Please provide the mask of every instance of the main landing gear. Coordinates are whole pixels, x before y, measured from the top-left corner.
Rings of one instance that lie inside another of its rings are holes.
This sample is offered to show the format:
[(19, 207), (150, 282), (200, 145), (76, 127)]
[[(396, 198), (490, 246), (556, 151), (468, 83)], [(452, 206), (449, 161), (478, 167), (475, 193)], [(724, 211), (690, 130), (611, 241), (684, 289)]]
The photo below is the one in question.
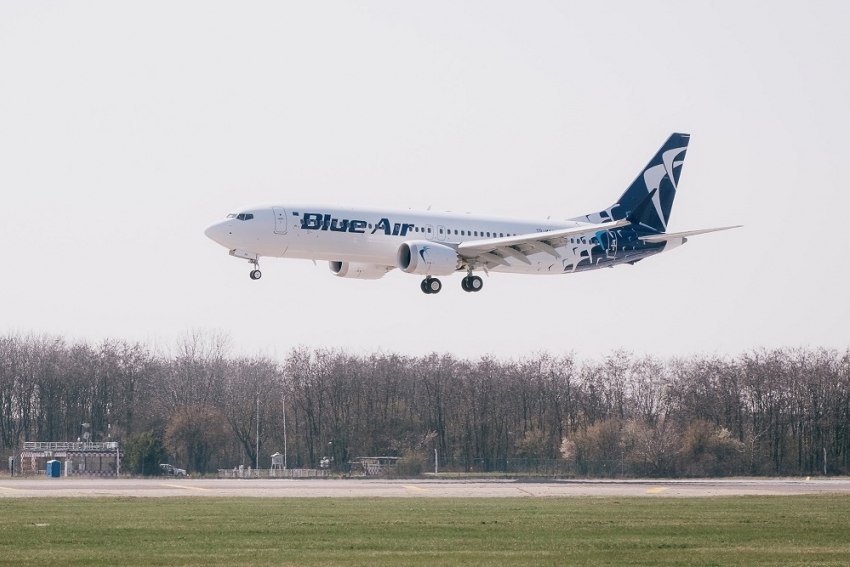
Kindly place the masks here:
[[(461, 284), (462, 289), (467, 292), (479, 292), (483, 287), (483, 282), (482, 278), (470, 274), (462, 279)], [(422, 280), (420, 287), (423, 292), (427, 294), (435, 294), (440, 292), (442, 288), (442, 284), (440, 280), (429, 276)]]
[(435, 294), (440, 292), (442, 288), (442, 284), (440, 280), (436, 278), (432, 278), (429, 276), (422, 280), (420, 286), (422, 291), (427, 294)]
[(483, 280), (479, 276), (475, 276), (470, 274), (462, 279), (461, 284), (462, 289), (467, 292), (476, 292), (480, 291), (483, 287)]

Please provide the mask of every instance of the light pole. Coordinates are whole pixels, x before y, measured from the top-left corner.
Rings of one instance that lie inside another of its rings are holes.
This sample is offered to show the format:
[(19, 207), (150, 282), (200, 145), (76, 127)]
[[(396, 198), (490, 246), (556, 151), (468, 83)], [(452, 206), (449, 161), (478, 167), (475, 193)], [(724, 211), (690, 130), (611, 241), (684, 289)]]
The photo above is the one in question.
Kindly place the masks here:
[[(83, 447), (86, 448), (89, 440), (91, 436), (89, 429), (91, 426), (89, 422), (85, 422), (80, 425), (83, 427), (83, 433), (82, 435), (84, 444)], [(83, 450), (83, 470), (87, 472), (87, 451)]]
[(285, 394), (282, 398), (283, 420), (283, 429), (284, 451), (284, 469), (287, 470), (287, 439), (286, 416), (286, 411)]

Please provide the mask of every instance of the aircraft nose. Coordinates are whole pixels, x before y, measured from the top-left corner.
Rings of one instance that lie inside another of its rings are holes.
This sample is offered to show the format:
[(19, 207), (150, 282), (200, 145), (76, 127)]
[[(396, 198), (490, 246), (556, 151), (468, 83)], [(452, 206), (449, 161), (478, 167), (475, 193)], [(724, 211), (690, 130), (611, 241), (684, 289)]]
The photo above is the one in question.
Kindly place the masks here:
[(205, 229), (204, 234), (209, 238), (219, 244), (224, 244), (225, 237), (228, 235), (228, 231), (226, 229), (226, 222), (216, 222)]

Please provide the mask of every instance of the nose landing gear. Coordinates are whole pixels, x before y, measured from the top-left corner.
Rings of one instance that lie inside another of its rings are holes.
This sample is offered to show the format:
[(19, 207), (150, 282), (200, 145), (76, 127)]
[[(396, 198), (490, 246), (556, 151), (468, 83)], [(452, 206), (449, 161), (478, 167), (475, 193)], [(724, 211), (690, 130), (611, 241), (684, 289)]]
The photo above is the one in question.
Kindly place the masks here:
[(249, 275), (252, 280), (258, 280), (263, 276), (259, 268), (259, 264), (258, 259), (251, 259), (250, 262), (254, 267), (254, 269), (250, 271)]

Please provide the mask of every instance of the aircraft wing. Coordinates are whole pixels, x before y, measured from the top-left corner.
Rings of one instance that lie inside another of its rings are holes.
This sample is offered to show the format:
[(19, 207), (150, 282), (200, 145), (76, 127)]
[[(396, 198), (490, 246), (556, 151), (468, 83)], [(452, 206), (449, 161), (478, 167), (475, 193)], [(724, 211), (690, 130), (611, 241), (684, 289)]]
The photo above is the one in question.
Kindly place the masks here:
[(505, 257), (512, 257), (530, 265), (527, 255), (536, 252), (546, 252), (557, 258), (562, 257), (555, 249), (561, 246), (571, 238), (594, 235), (600, 231), (608, 231), (630, 225), (631, 221), (624, 219), (614, 222), (582, 225), (578, 227), (531, 233), (513, 236), (463, 242), (458, 245), (457, 252), (463, 258), (469, 260), (479, 260), (487, 264), (498, 265), (508, 265), (505, 261)]
[(666, 233), (639, 237), (639, 239), (646, 242), (655, 243), (664, 242), (681, 238), (703, 234), (733, 229), (740, 227), (744, 225), (735, 225), (732, 226), (713, 228), (688, 231), (673, 233)]

